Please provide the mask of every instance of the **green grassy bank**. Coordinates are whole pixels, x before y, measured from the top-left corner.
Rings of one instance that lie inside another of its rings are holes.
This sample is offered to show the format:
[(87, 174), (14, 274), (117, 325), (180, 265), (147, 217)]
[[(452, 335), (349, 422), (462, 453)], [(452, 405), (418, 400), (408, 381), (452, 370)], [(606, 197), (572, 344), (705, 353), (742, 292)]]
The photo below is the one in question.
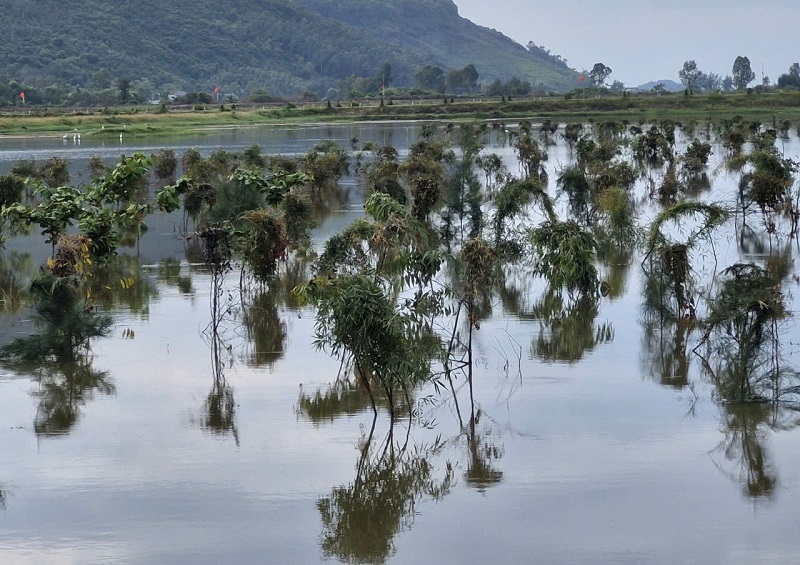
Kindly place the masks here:
[(545, 118), (560, 120), (606, 119), (627, 120), (634, 122), (661, 119), (689, 120), (720, 119), (738, 115), (767, 123), (800, 119), (800, 92), (737, 94), (684, 95), (572, 98), (557, 97), (516, 99), (512, 101), (474, 98), (449, 100), (394, 100), (381, 104), (377, 99), (329, 107), (323, 102), (262, 106), (211, 105), (191, 108), (129, 107), (94, 109), (31, 108), (0, 112), (0, 135), (63, 135), (77, 132), (84, 136), (107, 136), (178, 135), (188, 131), (226, 127), (246, 127), (260, 124), (400, 120), (445, 120)]

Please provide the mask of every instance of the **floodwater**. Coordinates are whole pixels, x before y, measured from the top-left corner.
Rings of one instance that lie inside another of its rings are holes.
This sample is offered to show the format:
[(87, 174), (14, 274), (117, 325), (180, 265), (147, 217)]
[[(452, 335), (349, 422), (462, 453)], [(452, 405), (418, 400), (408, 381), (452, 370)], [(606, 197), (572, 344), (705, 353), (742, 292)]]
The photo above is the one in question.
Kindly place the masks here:
[[(95, 342), (88, 362), (31, 373), (0, 368), (0, 563), (316, 563), (324, 560), (364, 563), (800, 563), (800, 432), (789, 408), (719, 403), (690, 346), (683, 362), (665, 363), (675, 346), (648, 335), (642, 313), (643, 276), (638, 255), (616, 271), (617, 288), (569, 334), (566, 323), (558, 339), (529, 312), (538, 288), (522, 265), (511, 277), (519, 292), (497, 293), (476, 337), (476, 434), (461, 429), (451, 396), (426, 389), (415, 392), (416, 412), (390, 429), (388, 415), (379, 413), (368, 449), (364, 444), (373, 424), (372, 410), (360, 390), (331, 392), (340, 364), (313, 345), (314, 311), (298, 307), (288, 291), (305, 276), (296, 264), (286, 267), (270, 291), (238, 298), (236, 273), (227, 275), (230, 306), (217, 341), (209, 336), (211, 279), (179, 237), (180, 215), (151, 218), (138, 258), (128, 259), (138, 279), (130, 292), (115, 291), (103, 305), (115, 316), (112, 336)], [(391, 142), (403, 152), (420, 130), (412, 124), (259, 128), (227, 131), (167, 143), (159, 140), (112, 143), (52, 139), (0, 140), (0, 174), (18, 159), (64, 156), (78, 169), (95, 153), (112, 163), (121, 154), (171, 147), (180, 155), (187, 148), (241, 150), (257, 142), (265, 153), (300, 154), (321, 139)], [(355, 179), (345, 179), (346, 196), (313, 234), (318, 244), (362, 214), (363, 195)], [(34, 238), (9, 242), (1, 260), (33, 273), (50, 250)], [(721, 147), (715, 144), (708, 201), (732, 198), (738, 179), (719, 170)], [(719, 239), (716, 259), (721, 267), (737, 262), (742, 254), (731, 231)], [(548, 147), (551, 194), (558, 170), (572, 159), (565, 143)], [(785, 362), (796, 364), (797, 325), (787, 319), (781, 328)], [(24, 310), (2, 316), (3, 341), (30, 325)], [(785, 237), (773, 247), (787, 257), (793, 274), (796, 242)], [(516, 173), (513, 150), (494, 139), (491, 146)], [(794, 134), (784, 144), (785, 155), (797, 159), (800, 145)], [(790, 276), (784, 290), (792, 312), (797, 286)], [(744, 257), (763, 265), (770, 251)], [(699, 258), (698, 271), (709, 268), (709, 258)], [(461, 411), (469, 403), (461, 382)]]

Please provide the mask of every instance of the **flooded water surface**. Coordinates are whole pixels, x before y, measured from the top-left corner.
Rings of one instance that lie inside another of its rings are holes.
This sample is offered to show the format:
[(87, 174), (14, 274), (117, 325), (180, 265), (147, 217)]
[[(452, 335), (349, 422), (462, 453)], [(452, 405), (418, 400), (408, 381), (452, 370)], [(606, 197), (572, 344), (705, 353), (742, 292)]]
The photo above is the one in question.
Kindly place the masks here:
[[(110, 336), (93, 340), (89, 356), (33, 367), (7, 365), (0, 370), (0, 557), (2, 563), (603, 563), (800, 563), (800, 433), (791, 386), (776, 401), (731, 401), (724, 388), (733, 365), (721, 345), (704, 358), (692, 352), (706, 332), (688, 319), (707, 317), (728, 265), (750, 262), (779, 274), (784, 309), (775, 327), (775, 340), (758, 344), (756, 353), (774, 351), (780, 370), (789, 375), (798, 364), (796, 243), (783, 216), (773, 235), (760, 216), (730, 218), (692, 253), (694, 296), (670, 322), (652, 314), (652, 277), (643, 243), (597, 258), (604, 292), (595, 298), (550, 293), (525, 256), (503, 267), (504, 280), (482, 298), (473, 340), (475, 412), (471, 413), (467, 379), (456, 378), (457, 406), (450, 389), (427, 384), (410, 391), (412, 412), (400, 408), (394, 426), (380, 397), (375, 419), (368, 394), (350, 374), (339, 380), (340, 360), (315, 346), (315, 307), (299, 304), (291, 289), (312, 277), (312, 258), (290, 256), (269, 285), (241, 287), (235, 266), (219, 284), (221, 310), (212, 316), (214, 280), (179, 212), (148, 217), (149, 229), (138, 246), (120, 247), (118, 260), (135, 283), (124, 289), (112, 279), (96, 299), (98, 309), (113, 315)], [(68, 158), (74, 183), (88, 182), (87, 161), (96, 154), (111, 165), (122, 155), (172, 148), (179, 157), (192, 146), (205, 156), (218, 149), (239, 153), (256, 142), (265, 154), (302, 155), (318, 141), (332, 139), (345, 148), (392, 143), (404, 160), (422, 130), (420, 124), (265, 127), (226, 131), (174, 141), (123, 139), (122, 144), (54, 139), (0, 139), (0, 174), (21, 159)], [(15, 301), (52, 252), (34, 225), (31, 236), (10, 239), (0, 257), (3, 294), (2, 343), (33, 330), (31, 309)], [(365, 213), (363, 184), (354, 172), (341, 178), (336, 196), (317, 215), (312, 240), (316, 249)], [(710, 187), (697, 191), (699, 201), (735, 204), (742, 173), (725, 167), (723, 141), (711, 130), (712, 155), (706, 172)], [(637, 168), (633, 197), (643, 234), (666, 205), (649, 192), (664, 181), (668, 165)], [(547, 150), (547, 191), (558, 196), (557, 178), (578, 158), (560, 129), (547, 140), (535, 123), (533, 134)], [(496, 153), (512, 175), (522, 175), (512, 140), (517, 123), (488, 129), (482, 154)], [(794, 131), (775, 144), (788, 159), (800, 159), (800, 143)], [(677, 151), (705, 133), (678, 129)], [(766, 370), (763, 360), (738, 368), (751, 377)], [(727, 343), (730, 326), (708, 336), (708, 343)], [(556, 200), (558, 215), (574, 212), (563, 193)], [(631, 140), (623, 147), (621, 160), (633, 153)]]

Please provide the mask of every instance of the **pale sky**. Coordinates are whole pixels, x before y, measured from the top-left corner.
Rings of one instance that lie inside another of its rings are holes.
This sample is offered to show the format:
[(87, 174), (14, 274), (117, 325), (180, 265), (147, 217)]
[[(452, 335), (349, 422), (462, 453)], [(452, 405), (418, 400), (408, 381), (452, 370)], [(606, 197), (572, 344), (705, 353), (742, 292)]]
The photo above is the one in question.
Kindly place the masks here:
[(686, 60), (694, 59), (702, 72), (716, 72), (723, 77), (731, 72), (734, 60), (738, 55), (747, 56), (757, 77), (753, 85), (761, 83), (762, 63), (766, 75), (775, 83), (779, 75), (787, 72), (791, 62), (800, 61), (800, 0), (613, 0), (605, 2), (593, 0), (454, 0), (462, 16), (480, 25), (496, 29), (524, 45), (531, 41), (567, 59), (570, 66), (579, 70), (589, 69), (598, 61), (614, 70), (608, 81), (619, 80), (632, 87), (650, 80), (667, 79), (678, 81), (678, 72)]

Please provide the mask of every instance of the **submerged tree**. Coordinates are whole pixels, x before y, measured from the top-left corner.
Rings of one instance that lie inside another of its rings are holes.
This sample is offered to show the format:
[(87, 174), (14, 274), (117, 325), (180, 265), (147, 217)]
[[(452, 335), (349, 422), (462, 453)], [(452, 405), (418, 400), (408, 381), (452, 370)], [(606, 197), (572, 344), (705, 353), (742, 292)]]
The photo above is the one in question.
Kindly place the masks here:
[[(659, 316), (675, 319), (686, 317), (694, 319), (696, 308), (692, 282), (690, 254), (697, 244), (702, 241), (710, 242), (710, 233), (727, 221), (730, 215), (727, 209), (719, 205), (685, 201), (674, 205), (660, 213), (650, 227), (646, 247), (646, 254), (643, 266), (646, 276), (646, 306), (657, 312)], [(681, 238), (676, 238), (668, 228), (680, 228), (681, 224), (689, 224), (688, 232)]]
[(780, 401), (795, 402), (800, 399), (800, 375), (781, 361), (778, 324), (786, 314), (783, 295), (778, 281), (774, 280), (764, 269), (752, 264), (736, 264), (723, 271), (721, 284), (711, 300), (708, 317), (704, 322), (704, 334), (697, 348), (705, 344), (704, 365), (714, 384), (721, 400), (744, 402)]

